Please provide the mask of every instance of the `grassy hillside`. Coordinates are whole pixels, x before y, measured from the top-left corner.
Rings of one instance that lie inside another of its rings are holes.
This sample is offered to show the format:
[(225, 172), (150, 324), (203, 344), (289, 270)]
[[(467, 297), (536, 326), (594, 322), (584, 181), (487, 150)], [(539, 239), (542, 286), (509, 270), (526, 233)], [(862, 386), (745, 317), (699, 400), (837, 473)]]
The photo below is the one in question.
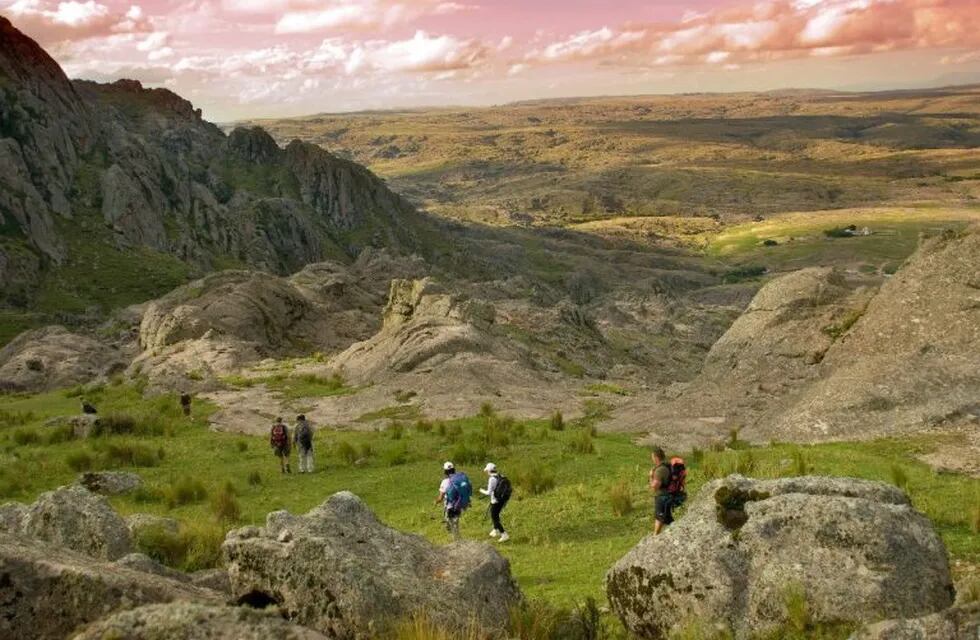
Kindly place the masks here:
[[(591, 597), (603, 602), (603, 572), (649, 531), (652, 522), (646, 484), (648, 452), (624, 435), (594, 434), (591, 422), (602, 418), (603, 406), (591, 400), (590, 418), (554, 429), (551, 419), (517, 423), (486, 409), (483, 415), (450, 423), (392, 423), (385, 432), (318, 431), (316, 474), (281, 476), (265, 439), (208, 432), (206, 403), (196, 403), (193, 421), (182, 418), (174, 396), (143, 399), (135, 387), (112, 385), (84, 393), (121, 433), (105, 434), (86, 440), (72, 439), (66, 430), (44, 425), (50, 417), (75, 413), (82, 390), (72, 390), (33, 396), (0, 396), (0, 497), (28, 502), (43, 491), (72, 481), (79, 471), (93, 468), (134, 469), (147, 483), (138, 493), (112, 499), (121, 513), (150, 512), (178, 518), (185, 526), (181, 537), (141, 540), (144, 551), (186, 570), (218, 563), (218, 546), (226, 529), (247, 524), (262, 524), (267, 513), (281, 508), (302, 514), (339, 489), (356, 492), (391, 526), (423, 535), (439, 544), (448, 541), (434, 499), (443, 459), (453, 459), (479, 483), (482, 465), (491, 458), (516, 484), (515, 500), (504, 513), (513, 539), (501, 547), (525, 593), (535, 600), (567, 606)], [(955, 474), (936, 474), (914, 457), (941, 444), (936, 438), (921, 437), (800, 447), (775, 443), (752, 449), (734, 438), (725, 450), (688, 453), (692, 493), (708, 480), (735, 472), (762, 477), (814, 474), (845, 475), (898, 483), (909, 491), (915, 505), (930, 518), (948, 546), (956, 574), (966, 579), (980, 570), (980, 481)], [(486, 539), (490, 525), (479, 502), (463, 518), (463, 534), (470, 539)]]

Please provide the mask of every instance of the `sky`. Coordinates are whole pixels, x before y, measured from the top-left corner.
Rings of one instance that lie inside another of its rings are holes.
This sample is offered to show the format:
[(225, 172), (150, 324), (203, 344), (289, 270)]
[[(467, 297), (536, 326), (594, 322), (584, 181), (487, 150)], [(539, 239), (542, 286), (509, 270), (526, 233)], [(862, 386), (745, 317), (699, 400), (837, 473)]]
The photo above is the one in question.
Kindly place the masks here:
[(816, 88), (874, 89), (914, 87), (980, 81), (980, 0), (525, 0), (139, 0), (0, 0), (0, 13), (42, 44), (72, 77), (104, 81), (134, 77), (149, 86), (166, 86), (193, 102), (212, 121), (372, 109), (499, 104), (517, 100), (572, 96)]

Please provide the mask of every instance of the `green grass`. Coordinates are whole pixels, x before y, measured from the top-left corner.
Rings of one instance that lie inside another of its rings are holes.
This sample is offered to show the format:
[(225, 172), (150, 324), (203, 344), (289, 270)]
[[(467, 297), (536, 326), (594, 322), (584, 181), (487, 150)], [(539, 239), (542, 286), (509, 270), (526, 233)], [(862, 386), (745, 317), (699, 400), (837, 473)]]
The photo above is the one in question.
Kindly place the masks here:
[[(211, 406), (198, 399), (193, 421), (183, 419), (175, 396), (145, 400), (130, 386), (109, 386), (86, 393), (105, 412), (134, 415), (157, 411), (162, 428), (141, 435), (109, 434), (92, 439), (46, 442), (44, 420), (78, 410), (75, 394), (56, 392), (33, 396), (0, 396), (0, 413), (21, 418), (0, 423), (0, 497), (28, 502), (41, 492), (73, 481), (78, 456), (91, 456), (90, 463), (100, 464), (108, 447), (139, 447), (160, 457), (153, 466), (135, 467), (146, 483), (144, 491), (111, 499), (120, 513), (149, 512), (178, 518), (190, 532), (195, 526), (208, 529), (185, 540), (157, 540), (160, 555), (174, 554), (177, 566), (201, 566), (216, 557), (206, 541), (215, 539), (214, 531), (247, 524), (263, 524), (267, 513), (281, 508), (303, 514), (334, 492), (348, 489), (359, 495), (387, 523), (439, 543), (448, 542), (437, 507), (431, 505), (441, 478), (441, 463), (465, 447), (476, 451), (462, 467), (478, 485), (485, 479), (479, 468), (489, 458), (515, 482), (515, 497), (503, 515), (513, 539), (501, 548), (526, 595), (559, 606), (574, 606), (591, 597), (603, 603), (603, 572), (649, 531), (651, 524), (647, 490), (648, 452), (620, 433), (589, 435), (589, 425), (554, 431), (548, 418), (516, 423), (495, 415), (458, 420), (429, 430), (401, 429), (397, 440), (384, 432), (318, 430), (316, 444), (317, 474), (282, 476), (264, 439), (210, 432), (206, 427)], [(737, 470), (763, 477), (793, 475), (800, 471), (903, 482), (917, 508), (931, 518), (954, 559), (973, 566), (980, 564), (973, 511), (980, 495), (980, 482), (958, 474), (936, 474), (913, 457), (937, 446), (936, 438), (910, 437), (862, 443), (842, 443), (807, 446), (776, 444), (758, 448), (705, 452), (689, 456), (689, 489), (693, 494), (705, 481)], [(486, 541), (490, 525), (481, 501), (463, 516), (462, 531), (467, 538)], [(506, 426), (506, 444), (496, 431), (486, 429), (489, 421)], [(581, 454), (586, 434), (595, 452)], [(38, 438), (15, 434), (34, 432)]]
[(359, 389), (347, 386), (342, 377), (336, 374), (329, 377), (325, 377), (314, 374), (304, 374), (294, 375), (287, 372), (281, 372), (268, 376), (227, 376), (221, 379), (227, 385), (239, 388), (250, 388), (257, 385), (265, 385), (271, 390), (276, 392), (285, 399), (293, 400), (303, 398), (331, 397), (356, 393)]

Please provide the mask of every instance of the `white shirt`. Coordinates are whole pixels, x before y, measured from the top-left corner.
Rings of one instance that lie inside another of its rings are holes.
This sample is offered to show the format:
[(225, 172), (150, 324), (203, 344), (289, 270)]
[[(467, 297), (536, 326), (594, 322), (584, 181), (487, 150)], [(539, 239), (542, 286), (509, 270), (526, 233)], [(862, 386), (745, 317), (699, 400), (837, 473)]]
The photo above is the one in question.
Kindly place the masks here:
[(480, 489), (481, 493), (490, 497), (490, 503), (495, 504), (498, 502), (494, 494), (496, 488), (499, 481), (499, 473), (493, 473), (489, 476), (487, 489)]

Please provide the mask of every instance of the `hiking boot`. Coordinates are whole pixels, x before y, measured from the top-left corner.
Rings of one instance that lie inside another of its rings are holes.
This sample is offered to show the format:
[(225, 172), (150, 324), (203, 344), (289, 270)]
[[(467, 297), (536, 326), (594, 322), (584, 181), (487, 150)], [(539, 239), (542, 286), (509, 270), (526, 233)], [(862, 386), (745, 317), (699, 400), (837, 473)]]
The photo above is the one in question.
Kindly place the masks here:
[(490, 533), (489, 534), (490, 537), (495, 538), (499, 535), (499, 533), (496, 529), (492, 529)]
[(505, 542), (509, 540), (509, 536), (505, 531), (499, 538), (499, 542)]

